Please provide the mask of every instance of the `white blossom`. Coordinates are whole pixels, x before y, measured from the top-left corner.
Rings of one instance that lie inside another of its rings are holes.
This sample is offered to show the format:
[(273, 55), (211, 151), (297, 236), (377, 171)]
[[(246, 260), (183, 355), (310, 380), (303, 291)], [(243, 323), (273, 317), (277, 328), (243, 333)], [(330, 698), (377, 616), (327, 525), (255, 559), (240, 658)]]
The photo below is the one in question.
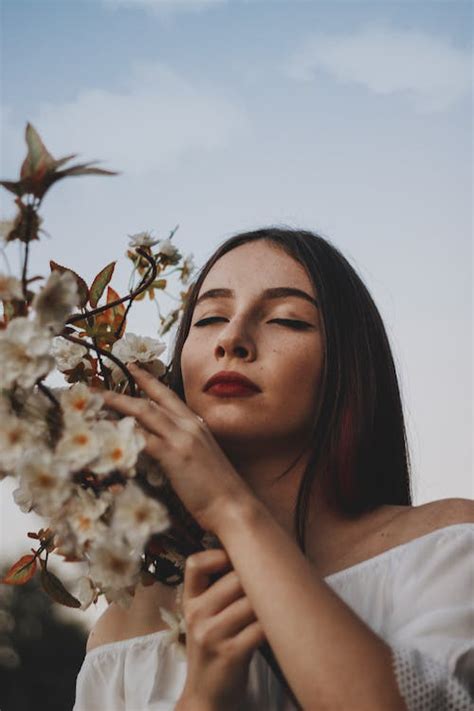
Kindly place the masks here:
[(99, 497), (90, 489), (85, 490), (76, 486), (74, 494), (65, 504), (56, 517), (52, 519), (51, 524), (57, 534), (59, 546), (76, 553), (80, 549), (84, 550), (88, 542), (104, 540), (109, 530), (108, 526), (100, 519), (110, 506), (113, 496), (110, 492), (103, 492)]
[(99, 585), (112, 595), (114, 591), (121, 591), (129, 586), (136, 585), (139, 579), (141, 563), (141, 557), (123, 542), (111, 538), (106, 542), (94, 542), (89, 551), (89, 559), (90, 565), (89, 574), (94, 583)]
[(0, 300), (9, 301), (15, 299), (19, 300), (23, 299), (23, 295), (22, 282), (15, 277), (10, 276), (0, 273)]
[(68, 464), (71, 471), (77, 471), (84, 467), (98, 456), (101, 446), (98, 436), (94, 429), (94, 424), (85, 420), (78, 415), (74, 416), (70, 416), (64, 419), (65, 425), (62, 435), (56, 446), (55, 452), (58, 457)]
[(114, 512), (112, 519), (112, 529), (118, 534), (124, 536), (131, 546), (141, 551), (151, 534), (160, 532), (169, 528), (171, 524), (166, 507), (161, 503), (144, 494), (140, 487), (130, 481), (123, 491), (118, 494), (115, 499)]
[(101, 421), (96, 423), (95, 428), (101, 444), (101, 450), (97, 460), (88, 465), (90, 470), (98, 474), (105, 474), (115, 469), (133, 477), (136, 473), (135, 466), (139, 452), (145, 447), (146, 443), (144, 436), (136, 429), (136, 423), (133, 417), (126, 417), (117, 422)]
[(186, 634), (186, 626), (183, 614), (179, 611), (175, 613), (161, 606), (159, 608), (162, 620), (167, 624), (170, 629), (167, 636), (169, 642), (175, 644), (179, 655), (182, 659), (186, 659), (186, 645), (179, 641), (179, 636), (182, 634)]
[(55, 334), (59, 333), (62, 329), (65, 322), (79, 302), (79, 296), (76, 278), (70, 271), (61, 273), (55, 269), (50, 274), (46, 283), (40, 291), (35, 296), (32, 302), (32, 307), (36, 310), (38, 322), (43, 326), (47, 327)]
[(63, 389), (60, 393), (59, 397), (61, 406), (66, 420), (70, 417), (80, 416), (87, 420), (94, 420), (101, 410), (104, 403), (104, 399), (100, 393), (93, 392), (85, 383), (75, 383), (72, 387)]
[(78, 581), (74, 593), (74, 597), (80, 601), (82, 610), (88, 609), (92, 602), (97, 598), (98, 592), (95, 587), (93, 582), (88, 576), (82, 576)]
[(34, 433), (29, 423), (13, 414), (8, 412), (2, 408), (0, 434), (0, 465), (2, 469), (8, 472), (14, 473), (21, 459), (26, 451), (34, 449), (33, 445), (35, 440)]
[(17, 380), (24, 387), (28, 388), (33, 386), (36, 380), (50, 372), (54, 366), (54, 358), (50, 355), (51, 341), (51, 334), (34, 320), (30, 320), (26, 317), (16, 317), (9, 322), (6, 329), (0, 331), (0, 362), (2, 366), (0, 370), (0, 387), (10, 388)]
[(187, 255), (185, 259), (181, 268), (181, 280), (183, 284), (188, 284), (190, 276), (193, 272), (195, 270), (194, 255), (192, 252), (191, 254)]
[(61, 372), (75, 368), (79, 363), (83, 362), (86, 368), (91, 368), (91, 363), (84, 357), (88, 352), (87, 348), (58, 336), (53, 339), (52, 348), (51, 352), (55, 360), (57, 369)]
[(30, 512), (33, 506), (33, 495), (30, 489), (25, 485), (21, 486), (13, 491), (12, 495), (15, 502), (22, 512), (26, 513)]
[(122, 338), (115, 342), (112, 348), (112, 354), (118, 358), (124, 363), (131, 362), (135, 362), (144, 363), (156, 360), (163, 352), (166, 348), (166, 344), (162, 341), (148, 337), (140, 336), (129, 332)]
[(129, 239), (129, 245), (131, 248), (142, 247), (150, 247), (156, 245), (159, 241), (159, 239), (153, 239), (150, 233), (146, 231), (141, 232), (133, 235), (128, 235)]
[[(166, 372), (166, 366), (158, 357), (166, 348), (166, 344), (162, 341), (148, 337), (144, 337), (129, 332), (122, 338), (115, 342), (112, 348), (112, 354), (118, 358), (124, 364), (132, 362), (136, 362), (145, 367), (147, 371), (156, 377), (160, 377)], [(106, 359), (107, 366), (111, 368), (113, 381), (117, 383), (126, 378), (123, 372), (111, 359)]]
[(25, 454), (18, 466), (19, 489), (15, 490), (14, 497), (18, 504), (20, 499), (25, 507), (27, 500), (38, 514), (48, 516), (55, 516), (65, 501), (71, 494), (73, 486), (69, 478), (68, 466), (59, 459), (55, 458), (52, 452), (46, 448), (39, 448)]
[(175, 258), (179, 256), (179, 251), (171, 241), (169, 238), (159, 242), (158, 247), (158, 254), (162, 254), (170, 258)]

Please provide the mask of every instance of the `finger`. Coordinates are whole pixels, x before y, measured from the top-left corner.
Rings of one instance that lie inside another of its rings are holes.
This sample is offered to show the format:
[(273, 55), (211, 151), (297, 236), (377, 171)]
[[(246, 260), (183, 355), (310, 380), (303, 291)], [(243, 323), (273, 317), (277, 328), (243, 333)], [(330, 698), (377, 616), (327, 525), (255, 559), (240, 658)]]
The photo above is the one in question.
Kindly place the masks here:
[(154, 376), (134, 363), (129, 363), (127, 366), (132, 374), (140, 389), (144, 391), (150, 399), (166, 407), (175, 414), (182, 417), (190, 414), (190, 410), (182, 400), (167, 386)]
[(258, 619), (249, 624), (243, 629), (236, 634), (234, 638), (235, 644), (241, 648), (249, 654), (258, 648), (267, 641), (266, 636), (260, 621)]
[(170, 415), (166, 410), (155, 403), (150, 402), (142, 398), (136, 398), (110, 391), (104, 391), (103, 395), (105, 403), (110, 407), (126, 415), (132, 416), (152, 433), (160, 437), (164, 437), (172, 435), (176, 428), (176, 424)]
[(232, 569), (211, 585), (199, 596), (199, 602), (200, 608), (204, 609), (208, 616), (218, 615), (223, 610), (239, 599), (245, 596), (245, 594), (236, 571)]
[(192, 598), (196, 597), (206, 591), (209, 586), (211, 575), (219, 571), (228, 571), (232, 564), (225, 550), (221, 549), (212, 549), (193, 554), (186, 559), (183, 593), (183, 604)]
[(242, 630), (257, 619), (253, 609), (247, 597), (243, 595), (228, 605), (218, 613), (214, 615), (209, 615), (211, 628), (216, 634), (215, 641), (237, 635)]

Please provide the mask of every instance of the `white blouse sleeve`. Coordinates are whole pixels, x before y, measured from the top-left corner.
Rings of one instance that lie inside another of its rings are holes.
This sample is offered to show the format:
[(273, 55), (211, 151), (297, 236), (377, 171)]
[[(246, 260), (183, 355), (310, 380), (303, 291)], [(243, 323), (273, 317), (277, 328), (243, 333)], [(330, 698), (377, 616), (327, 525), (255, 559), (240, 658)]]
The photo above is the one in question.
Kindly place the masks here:
[(108, 644), (98, 647), (87, 653), (76, 681), (76, 696), (73, 711), (173, 711), (184, 686), (186, 675), (186, 662), (181, 650), (173, 641), (167, 630)]
[(435, 534), (418, 539), (419, 545), (406, 547), (403, 555), (397, 558), (393, 576), (390, 628), (387, 640), (392, 649), (393, 666), (399, 688), (409, 711), (474, 711), (474, 524), (456, 524), (439, 530)]

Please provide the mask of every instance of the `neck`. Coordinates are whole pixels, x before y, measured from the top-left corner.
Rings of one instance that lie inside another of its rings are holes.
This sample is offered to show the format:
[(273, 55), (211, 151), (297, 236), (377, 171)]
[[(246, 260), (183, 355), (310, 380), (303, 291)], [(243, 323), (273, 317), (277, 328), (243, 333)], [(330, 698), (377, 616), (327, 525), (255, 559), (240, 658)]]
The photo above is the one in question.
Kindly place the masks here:
[[(303, 475), (311, 455), (311, 448), (301, 441), (298, 446), (284, 447), (273, 442), (257, 451), (248, 445), (220, 444), (239, 475), (245, 480), (256, 496), (266, 507), (277, 521), (293, 540), (297, 540), (294, 528), (294, 516), (298, 493)], [(308, 509), (307, 539), (319, 538), (320, 540), (326, 537), (334, 526), (340, 521), (340, 517), (331, 512), (318, 492), (317, 475)], [(311, 545), (308, 545), (308, 554), (311, 555)]]

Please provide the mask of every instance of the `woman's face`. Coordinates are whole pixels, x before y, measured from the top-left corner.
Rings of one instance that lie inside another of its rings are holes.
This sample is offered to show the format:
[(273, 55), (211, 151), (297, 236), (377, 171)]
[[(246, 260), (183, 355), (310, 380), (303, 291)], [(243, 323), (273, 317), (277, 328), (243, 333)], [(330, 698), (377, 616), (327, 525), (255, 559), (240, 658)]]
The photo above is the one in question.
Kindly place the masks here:
[[(260, 240), (239, 246), (221, 257), (212, 267), (201, 285), (198, 299), (212, 289), (230, 289), (229, 294), (205, 299), (196, 304), (189, 332), (182, 351), (181, 364), (185, 398), (189, 407), (204, 418), (217, 440), (233, 442), (270, 440), (278, 443), (303, 441), (309, 432), (318, 398), (324, 355), (323, 341), (319, 310), (311, 301), (291, 294), (276, 298), (265, 298), (264, 290), (285, 287), (300, 290), (316, 301), (317, 295), (302, 265), (279, 248), (266, 241)], [(218, 371), (236, 371), (256, 383), (261, 390), (246, 397), (219, 397), (203, 390), (207, 380)], [(284, 323), (278, 319), (292, 319), (303, 323)]]

